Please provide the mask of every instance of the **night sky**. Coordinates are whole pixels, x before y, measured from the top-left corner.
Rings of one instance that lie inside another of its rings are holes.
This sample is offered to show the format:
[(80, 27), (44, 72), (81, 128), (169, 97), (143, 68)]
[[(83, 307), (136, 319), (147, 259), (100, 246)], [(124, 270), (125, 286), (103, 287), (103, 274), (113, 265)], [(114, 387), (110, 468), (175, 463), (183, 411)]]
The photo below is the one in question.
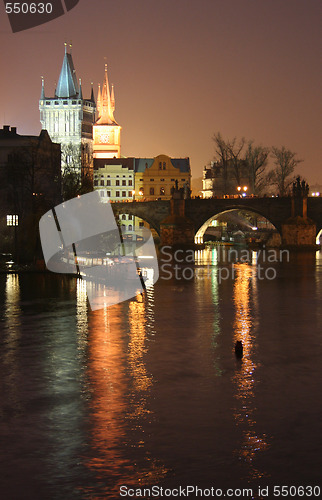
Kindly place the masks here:
[(1, 123), (18, 127), (18, 133), (39, 134), (40, 128), (38, 105), (41, 87), (41, 75), (45, 77), (45, 90), (48, 97), (53, 96), (64, 53), (64, 42), (72, 42), (72, 51), (77, 77), (82, 79), (84, 97), (89, 97), (91, 80), (97, 96), (97, 84), (103, 80), (104, 62), (108, 63), (109, 81), (115, 85), (116, 103), (115, 118), (122, 127), (122, 155), (152, 157), (162, 153), (175, 157), (190, 157), (193, 177), (201, 177), (203, 167), (213, 158), (214, 150), (212, 135), (219, 130), (225, 138), (245, 137), (265, 146), (285, 146), (294, 151), (304, 160), (297, 171), (311, 183), (322, 183), (321, 162), (321, 100), (320, 96), (321, 78), (320, 49), (321, 3), (316, 0), (80, 0), (78, 5), (62, 17), (36, 28), (12, 34), (2, 1), (0, 7), (1, 77), (0, 81), (1, 103)]

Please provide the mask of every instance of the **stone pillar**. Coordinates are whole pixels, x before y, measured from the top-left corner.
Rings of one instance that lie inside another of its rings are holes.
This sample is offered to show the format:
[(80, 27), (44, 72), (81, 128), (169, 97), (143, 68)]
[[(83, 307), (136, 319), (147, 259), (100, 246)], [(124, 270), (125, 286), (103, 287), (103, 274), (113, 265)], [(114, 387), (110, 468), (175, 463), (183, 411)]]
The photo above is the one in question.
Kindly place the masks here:
[(193, 223), (185, 215), (185, 200), (181, 199), (170, 199), (171, 214), (160, 223), (160, 237), (162, 246), (180, 247), (193, 246), (194, 244), (194, 236), (195, 232)]

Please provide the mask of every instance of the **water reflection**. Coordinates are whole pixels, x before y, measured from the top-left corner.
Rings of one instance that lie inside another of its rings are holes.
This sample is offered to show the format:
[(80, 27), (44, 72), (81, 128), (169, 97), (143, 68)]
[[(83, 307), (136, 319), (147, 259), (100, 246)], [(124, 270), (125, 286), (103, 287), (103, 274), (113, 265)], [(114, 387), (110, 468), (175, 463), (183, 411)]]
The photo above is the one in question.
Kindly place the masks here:
[[(87, 494), (97, 493), (97, 484), (100, 484), (100, 493), (106, 498), (116, 498), (119, 494), (119, 489), (122, 484), (140, 485), (143, 477), (156, 483), (163, 474), (163, 467), (146, 454), (143, 425), (150, 412), (147, 406), (147, 397), (148, 391), (153, 382), (152, 376), (148, 374), (144, 361), (144, 356), (147, 352), (147, 326), (153, 322), (148, 297), (139, 296), (134, 300), (88, 313), (88, 328), (91, 333), (88, 340), (87, 373), (91, 392), (90, 407), (90, 453), (85, 465), (97, 476), (94, 490), (89, 487), (84, 490)], [(136, 466), (133, 462), (133, 454), (137, 450)], [(132, 459), (128, 459), (130, 447)], [(150, 288), (149, 295), (153, 294)], [(150, 314), (146, 313), (149, 308)]]
[[(261, 471), (256, 468), (253, 461), (258, 453), (268, 448), (267, 438), (265, 434), (261, 436), (256, 432), (256, 413), (255, 394), (254, 390), (255, 380), (254, 374), (258, 365), (253, 361), (254, 353), (254, 331), (253, 318), (256, 317), (256, 310), (258, 301), (256, 288), (257, 286), (256, 279), (252, 267), (247, 264), (235, 264), (236, 276), (233, 292), (233, 296), (235, 308), (234, 337), (234, 345), (237, 340), (242, 340), (244, 350), (242, 360), (238, 360), (239, 365), (233, 378), (236, 388), (235, 397), (239, 403), (234, 410), (234, 416), (236, 421), (236, 425), (241, 429), (243, 438), (239, 449), (235, 452), (240, 459), (248, 465), (248, 479), (258, 479), (268, 475), (263, 471)], [(251, 311), (251, 301), (255, 311)]]

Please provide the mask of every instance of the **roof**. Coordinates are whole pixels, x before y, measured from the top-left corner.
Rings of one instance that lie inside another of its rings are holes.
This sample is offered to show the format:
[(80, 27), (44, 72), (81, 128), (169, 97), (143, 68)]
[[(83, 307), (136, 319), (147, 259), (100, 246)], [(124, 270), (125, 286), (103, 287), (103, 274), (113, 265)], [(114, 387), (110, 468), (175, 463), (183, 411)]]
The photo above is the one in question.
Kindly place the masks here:
[(154, 158), (135, 158), (135, 171), (138, 172), (143, 172), (147, 169), (145, 168), (150, 168), (154, 161)]
[(79, 91), (76, 76), (76, 74), (71, 54), (68, 54), (65, 49), (65, 53), (61, 70), (56, 90), (57, 97), (65, 98), (77, 96)]
[[(175, 168), (179, 169), (181, 173), (189, 173), (190, 171), (190, 162), (189, 158), (170, 158), (172, 164)], [(144, 172), (146, 169), (151, 167), (155, 160), (155, 158), (136, 158), (135, 161), (135, 168), (136, 172)]]
[(109, 166), (119, 165), (130, 170), (133, 170), (134, 162), (135, 159), (132, 157), (129, 157), (125, 158), (110, 158), (106, 159), (96, 158), (94, 160), (94, 170), (96, 170), (100, 168), (104, 168), (106, 166), (111, 165)]

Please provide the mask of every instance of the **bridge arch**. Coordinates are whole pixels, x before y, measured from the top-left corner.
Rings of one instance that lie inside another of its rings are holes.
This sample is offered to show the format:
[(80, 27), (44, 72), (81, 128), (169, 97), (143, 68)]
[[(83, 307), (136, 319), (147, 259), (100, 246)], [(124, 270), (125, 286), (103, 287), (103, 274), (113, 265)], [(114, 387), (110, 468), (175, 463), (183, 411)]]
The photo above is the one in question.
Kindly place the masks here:
[[(237, 207), (239, 206), (234, 206), (221, 211), (214, 214), (208, 218), (200, 225), (195, 234), (195, 243), (200, 244), (204, 242), (203, 239), (205, 233), (207, 229), (210, 225), (213, 220), (215, 220), (221, 216), (228, 213), (233, 213), (238, 211), (242, 211), (251, 214), (265, 218), (270, 224), (272, 224), (278, 233), (281, 234), (281, 229), (276, 226), (273, 221), (267, 218), (267, 216), (260, 212), (251, 208), (247, 209), (243, 206)], [(253, 227), (249, 225), (249, 229), (253, 229)]]

